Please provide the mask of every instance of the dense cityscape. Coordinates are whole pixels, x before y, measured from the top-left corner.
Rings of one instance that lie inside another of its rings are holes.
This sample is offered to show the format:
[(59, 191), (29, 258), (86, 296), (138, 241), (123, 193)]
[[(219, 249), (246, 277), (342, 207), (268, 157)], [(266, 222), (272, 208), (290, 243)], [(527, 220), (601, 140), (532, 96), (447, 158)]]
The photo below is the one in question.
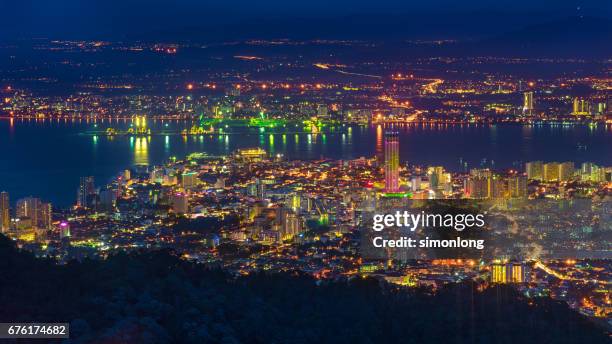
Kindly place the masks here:
[[(139, 114), (166, 119), (192, 119), (201, 116), (219, 121), (259, 120), (258, 124), (271, 125), (293, 120), (310, 120), (314, 118), (322, 123), (356, 123), (381, 122), (488, 123), (511, 122), (529, 123), (554, 122), (585, 122), (593, 125), (611, 123), (609, 92), (612, 82), (606, 71), (609, 63), (605, 60), (481, 57), (436, 57), (418, 58), (402, 63), (360, 61), (347, 57), (347, 62), (326, 62), (317, 58), (293, 58), (287, 55), (271, 56), (264, 48), (302, 46), (309, 51), (326, 48), (370, 46), (364, 41), (244, 41), (231, 44), (262, 51), (262, 56), (231, 55), (231, 51), (222, 54), (207, 46), (182, 46), (178, 44), (152, 44), (130, 45), (109, 42), (67, 41), (41, 41), (35, 42), (35, 49), (53, 55), (52, 64), (67, 72), (90, 74), (87, 80), (67, 85), (65, 89), (74, 91), (54, 96), (10, 85), (11, 81), (37, 88), (64, 82), (53, 77), (36, 80), (12, 77), (4, 79), (2, 110), (5, 116), (13, 118), (100, 119), (129, 119)], [(222, 72), (193, 70), (188, 67), (179, 71), (169, 70), (123, 75), (95, 75), (95, 66), (83, 65), (81, 54), (97, 59), (124, 52), (132, 59), (145, 58), (167, 60), (181, 54), (184, 49), (186, 54), (203, 54), (207, 59), (218, 58), (227, 63)], [(536, 68), (540, 66), (570, 67), (580, 69), (580, 73), (531, 76), (510, 72), (517, 68)], [(19, 66), (19, 70), (8, 70), (7, 74), (22, 75), (42, 68), (36, 64)], [(9, 54), (23, 53), (15, 47), (4, 46)], [(425, 45), (452, 44), (448, 42), (424, 42)]]
[[(120, 251), (172, 248), (183, 258), (212, 266), (220, 266), (238, 276), (260, 271), (300, 271), (321, 279), (348, 279), (369, 275), (406, 287), (428, 287), (432, 292), (446, 284), (471, 279), (485, 283), (512, 283), (529, 297), (550, 297), (562, 300), (589, 317), (610, 320), (611, 306), (607, 255), (611, 244), (608, 238), (611, 212), (612, 168), (588, 163), (576, 167), (573, 162), (527, 162), (524, 171), (476, 169), (460, 173), (450, 173), (442, 166), (413, 166), (399, 163), (398, 134), (389, 127), (385, 132), (380, 156), (343, 161), (325, 159), (310, 161), (287, 160), (280, 156), (271, 156), (260, 148), (241, 149), (229, 156), (213, 156), (196, 152), (183, 159), (174, 159), (161, 166), (137, 166), (119, 173), (109, 185), (96, 185), (93, 177), (81, 177), (75, 205), (69, 209), (52, 209), (52, 205), (34, 197), (20, 199), (12, 206), (7, 192), (1, 194), (2, 231), (23, 247), (41, 256), (52, 257), (60, 262), (89, 257), (103, 258)], [(514, 242), (514, 247), (529, 242), (518, 251), (497, 253), (498, 259), (456, 259), (406, 260), (398, 256), (375, 260), (364, 259), (360, 253), (360, 233), (367, 232), (367, 217), (375, 210), (385, 209), (389, 199), (405, 204), (410, 200), (465, 199), (482, 202), (500, 215), (518, 217), (504, 230), (491, 228), (495, 235)], [(573, 258), (552, 259), (556, 250), (571, 252)]]

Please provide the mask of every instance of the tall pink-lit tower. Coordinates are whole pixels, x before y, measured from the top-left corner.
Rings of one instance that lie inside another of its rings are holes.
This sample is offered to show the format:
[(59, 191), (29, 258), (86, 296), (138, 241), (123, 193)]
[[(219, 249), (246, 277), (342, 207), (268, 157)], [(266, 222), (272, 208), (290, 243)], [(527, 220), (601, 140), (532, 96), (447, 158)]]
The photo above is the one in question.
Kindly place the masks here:
[(385, 153), (385, 192), (390, 193), (395, 193), (400, 191), (399, 184), (399, 132), (392, 129), (390, 129), (385, 132), (385, 141), (384, 145)]

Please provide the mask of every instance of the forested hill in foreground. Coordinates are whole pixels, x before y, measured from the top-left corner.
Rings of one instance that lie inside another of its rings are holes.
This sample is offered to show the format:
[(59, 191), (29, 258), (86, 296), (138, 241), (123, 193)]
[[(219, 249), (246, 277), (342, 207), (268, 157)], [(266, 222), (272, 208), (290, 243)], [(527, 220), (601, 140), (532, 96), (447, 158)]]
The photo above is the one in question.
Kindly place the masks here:
[(509, 287), (492, 288), (479, 293), (469, 284), (452, 286), (432, 296), (419, 292), (394, 291), (381, 288), (377, 281), (357, 279), (349, 283), (331, 283), (317, 286), (312, 279), (301, 276), (277, 275), (260, 275), (234, 280), (217, 271), (208, 271), (197, 265), (182, 261), (167, 252), (158, 252), (115, 256), (105, 261), (85, 261), (59, 266), (15, 249), (11, 241), (0, 235), (0, 322), (71, 322), (71, 342), (84, 343), (411, 343), (610, 343), (609, 338), (599, 329), (563, 304), (546, 299), (538, 299), (532, 306)]

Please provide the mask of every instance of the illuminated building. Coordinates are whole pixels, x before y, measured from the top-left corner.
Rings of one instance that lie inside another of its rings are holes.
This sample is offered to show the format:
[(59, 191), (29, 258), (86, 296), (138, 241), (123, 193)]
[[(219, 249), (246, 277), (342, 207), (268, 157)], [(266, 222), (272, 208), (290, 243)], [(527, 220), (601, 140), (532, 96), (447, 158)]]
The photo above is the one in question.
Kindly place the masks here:
[(574, 175), (574, 173), (575, 167), (573, 162), (565, 162), (560, 164), (559, 165), (559, 181), (567, 181), (572, 179)]
[(59, 233), (60, 239), (67, 238), (68, 238), (71, 236), (69, 223), (65, 221), (61, 221), (59, 225)]
[(491, 170), (487, 169), (471, 169), (470, 172), (470, 176), (484, 178), (490, 178), (493, 176), (493, 172)]
[(520, 175), (515, 176), (508, 177), (508, 191), (510, 197), (518, 198), (527, 197), (527, 177)]
[(250, 185), (249, 194), (252, 196), (254, 196), (259, 199), (265, 199), (266, 197), (266, 185), (272, 185), (274, 184), (274, 180), (263, 180), (259, 178), (256, 178), (254, 183)]
[(48, 229), (51, 227), (52, 221), (52, 207), (50, 203), (46, 203), (40, 202), (42, 203), (39, 203), (38, 213), (38, 217), (36, 225), (37, 228), (42, 229)]
[(487, 169), (472, 169), (468, 178), (465, 183), (465, 191), (466, 195), (470, 198), (479, 199), (484, 199), (492, 197), (493, 193), (492, 187), (493, 181), (493, 174), (491, 170)]
[(606, 177), (606, 169), (602, 167), (596, 165), (592, 163), (582, 163), (580, 171), (580, 176), (581, 180), (585, 181), (598, 182), (610, 181), (610, 179)]
[(544, 165), (542, 161), (533, 161), (526, 164), (526, 168), (527, 178), (531, 180), (542, 180), (543, 178), (543, 169), (544, 169), (543, 165)]
[(411, 183), (411, 187), (413, 192), (416, 192), (420, 190), (421, 188), (421, 178), (420, 176), (416, 176), (412, 178)]
[(383, 266), (379, 263), (363, 263), (359, 268), (359, 272), (362, 273), (373, 273), (383, 268)]
[(429, 181), (429, 185), (430, 189), (434, 190), (438, 188), (439, 184), (439, 175), (435, 173), (430, 173), (429, 175), (428, 173)]
[(523, 109), (523, 114), (526, 114), (531, 115), (533, 111), (534, 107), (533, 96), (533, 92), (529, 91), (524, 93)]
[(505, 198), (509, 193), (508, 186), (505, 180), (500, 177), (496, 175), (489, 179), (489, 198)]
[(582, 99), (584, 98), (575, 97), (573, 101), (573, 114), (576, 115), (589, 115), (590, 113), (590, 105), (588, 101), (589, 100)]
[(399, 183), (399, 133), (396, 131), (387, 131), (385, 134), (385, 192), (392, 193), (400, 192)]
[(168, 186), (173, 185), (177, 185), (178, 183), (178, 179), (176, 175), (165, 175), (163, 179), (162, 184)]
[(237, 161), (246, 162), (259, 162), (265, 159), (267, 155), (266, 151), (260, 148), (249, 148), (247, 149), (239, 149), (234, 152), (234, 156)]
[(604, 115), (607, 111), (607, 103), (605, 102), (598, 102), (596, 105), (596, 113), (599, 115)]
[(51, 204), (42, 202), (38, 198), (29, 197), (17, 200), (16, 211), (16, 216), (21, 219), (30, 219), (32, 226), (39, 229), (49, 229), (52, 221), (51, 217), (52, 213), (51, 208)]
[(10, 211), (9, 192), (1, 192), (0, 195), (0, 232), (5, 233), (10, 229)]
[(21, 232), (21, 231), (32, 230), (33, 226), (32, 221), (30, 218), (26, 217), (20, 218), (19, 217), (15, 219), (15, 224), (14, 228)]
[(263, 202), (260, 201), (256, 202), (249, 208), (248, 213), (248, 217), (250, 221), (253, 221), (255, 218), (260, 216), (266, 208), (266, 204)]
[(490, 197), (490, 184), (491, 178), (483, 176), (470, 176), (466, 182), (465, 191), (466, 195), (470, 198), (479, 199), (485, 199)]
[(608, 181), (611, 181), (610, 172), (606, 172), (606, 168), (604, 167), (598, 166), (590, 162), (586, 162), (581, 165), (580, 171), (580, 180), (587, 181), (599, 183)]
[(494, 283), (506, 283), (507, 279), (506, 264), (500, 263), (493, 263), (491, 267), (491, 282)]
[(471, 176), (466, 180), (465, 187), (465, 192), (467, 197), (476, 199), (501, 198), (514, 197), (512, 198), (527, 197), (527, 177), (520, 175), (511, 176), (507, 178), (503, 178), (497, 175), (493, 175), (490, 170), (471, 170)]
[(116, 201), (116, 195), (114, 191), (110, 189), (105, 189), (100, 192), (100, 195), (99, 210), (103, 212), (111, 212), (114, 210)]
[(164, 179), (165, 173), (163, 168), (155, 167), (150, 171), (149, 176), (149, 178), (150, 182), (155, 183), (162, 183)]
[(552, 162), (544, 164), (543, 168), (544, 180), (548, 182), (554, 181), (558, 181), (559, 179), (559, 164), (556, 162)]
[(301, 207), (301, 195), (298, 193), (296, 193), (291, 196), (289, 200), (289, 207), (295, 212), (299, 211)]
[(508, 271), (510, 275), (508, 279), (509, 283), (522, 283), (529, 282), (529, 271), (528, 267), (523, 264), (516, 262), (508, 264)]
[(28, 218), (32, 220), (32, 222), (36, 222), (37, 211), (36, 213), (37, 204), (40, 200), (36, 198), (30, 198), (19, 199), (16, 204), (16, 217), (21, 219)]
[(589, 162), (584, 162), (586, 163), (582, 163), (580, 171), (582, 181), (587, 181), (591, 180), (591, 175), (593, 170), (597, 168), (598, 167), (594, 164)]
[(529, 271), (528, 267), (521, 263), (517, 262), (502, 262), (496, 261), (491, 266), (491, 282), (494, 283), (504, 284), (509, 283), (522, 283), (529, 282)]
[(186, 194), (184, 193), (175, 193), (172, 198), (172, 208), (174, 213), (179, 214), (184, 214), (188, 213), (188, 198)]
[(440, 166), (434, 166), (428, 168), (427, 173), (429, 179), (430, 189), (434, 190), (439, 188), (443, 188), (450, 183), (451, 179), (450, 173), (446, 173), (444, 167)]
[(88, 207), (88, 202), (90, 195), (95, 194), (94, 178), (91, 176), (86, 177), (81, 177), (80, 179), (79, 188), (77, 194), (77, 206), (82, 207)]
[(313, 210), (314, 206), (314, 202), (313, 198), (306, 196), (301, 202), (301, 210), (305, 212), (310, 212)]
[(287, 212), (282, 219), (282, 239), (290, 239), (300, 233), (302, 229), (300, 218), (296, 214), (292, 212)]
[(195, 172), (186, 172), (182, 174), (181, 179), (181, 186), (186, 190), (188, 190), (194, 188), (197, 184), (197, 173)]

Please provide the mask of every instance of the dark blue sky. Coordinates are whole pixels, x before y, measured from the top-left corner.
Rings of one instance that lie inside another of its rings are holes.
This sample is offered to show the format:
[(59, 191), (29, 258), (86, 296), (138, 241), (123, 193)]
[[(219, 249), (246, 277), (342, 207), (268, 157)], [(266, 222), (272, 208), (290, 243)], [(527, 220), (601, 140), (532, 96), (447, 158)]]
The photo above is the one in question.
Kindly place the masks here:
[[(246, 31), (259, 25), (270, 32), (283, 32), (278, 23), (286, 24), (290, 18), (324, 18), (329, 21), (358, 15), (360, 21), (351, 25), (377, 25), (379, 17), (369, 24), (367, 16), (377, 14), (381, 17), (391, 14), (402, 15), (404, 21), (432, 19), (440, 21), (438, 25), (445, 26), (448, 16), (464, 16), (466, 22), (483, 19), (493, 21), (495, 16), (500, 16), (499, 25), (529, 25), (539, 20), (544, 21), (577, 14), (596, 15), (609, 18), (612, 11), (612, 0), (479, 0), (471, 1), (449, 0), (405, 1), (395, 0), (338, 0), (334, 1), (314, 0), (305, 1), (291, 0), (239, 0), (229, 1), (163, 0), (21, 0), (17, 1), (0, 1), (0, 8), (3, 14), (2, 39), (37, 36), (44, 36), (54, 38), (71, 37), (114, 38), (153, 35), (162, 32), (179, 32), (186, 27), (215, 28), (222, 30)], [(337, 26), (344, 25), (340, 19)]]

